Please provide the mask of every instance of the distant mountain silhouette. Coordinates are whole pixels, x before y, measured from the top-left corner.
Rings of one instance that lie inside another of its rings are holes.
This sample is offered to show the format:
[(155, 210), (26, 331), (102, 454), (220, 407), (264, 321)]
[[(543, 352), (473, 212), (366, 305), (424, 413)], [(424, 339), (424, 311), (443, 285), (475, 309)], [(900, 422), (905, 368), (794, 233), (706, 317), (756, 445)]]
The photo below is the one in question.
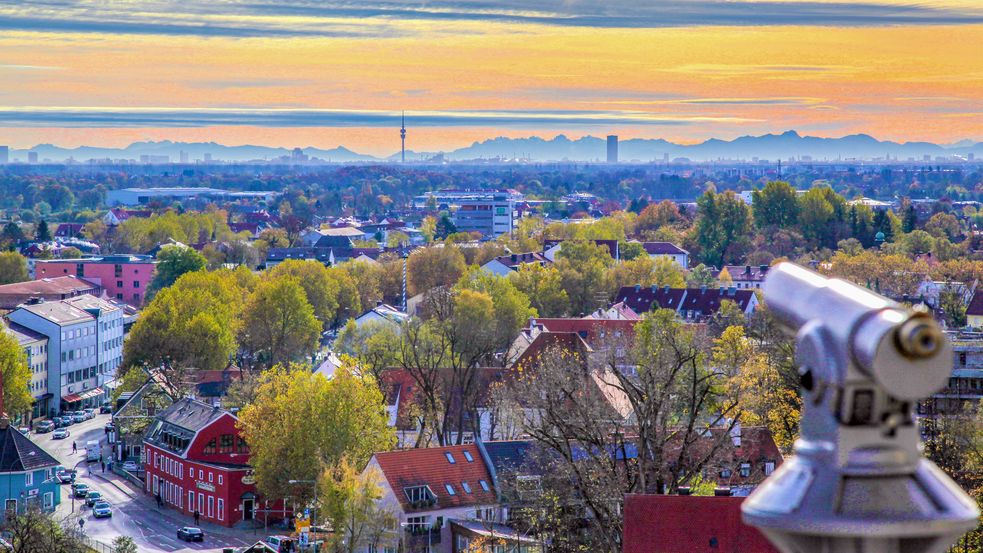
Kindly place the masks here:
[[(965, 140), (945, 145), (923, 142), (905, 142), (881, 141), (863, 133), (836, 138), (823, 138), (799, 135), (795, 130), (782, 133), (740, 137), (729, 141), (712, 138), (697, 144), (677, 144), (661, 139), (630, 139), (619, 142), (619, 159), (624, 162), (685, 158), (695, 161), (708, 161), (720, 159), (767, 160), (771, 161), (809, 156), (816, 160), (892, 158), (906, 161), (910, 158), (920, 162), (926, 154), (931, 157), (973, 154), (983, 159), (983, 143)], [(121, 149), (84, 146), (70, 149), (43, 143), (29, 150), (11, 150), (11, 159), (26, 160), (28, 151), (37, 152), (40, 159), (85, 161), (91, 159), (139, 159), (143, 155), (166, 155), (174, 163), (180, 162), (180, 152), (187, 152), (190, 163), (202, 159), (206, 153), (216, 160), (243, 162), (269, 160), (290, 155), (292, 148), (278, 148), (250, 145), (228, 146), (212, 142), (198, 143), (161, 141), (157, 142), (137, 142)], [(573, 140), (562, 134), (549, 139), (534, 136), (526, 138), (490, 138), (453, 151), (441, 153), (406, 151), (407, 161), (424, 161), (442, 155), (444, 159), (454, 161), (486, 159), (529, 159), (537, 161), (598, 161), (606, 159), (606, 142), (604, 138), (589, 136)], [(325, 162), (393, 162), (399, 160), (399, 152), (383, 158), (358, 153), (340, 146), (334, 149), (302, 148), (306, 155)]]

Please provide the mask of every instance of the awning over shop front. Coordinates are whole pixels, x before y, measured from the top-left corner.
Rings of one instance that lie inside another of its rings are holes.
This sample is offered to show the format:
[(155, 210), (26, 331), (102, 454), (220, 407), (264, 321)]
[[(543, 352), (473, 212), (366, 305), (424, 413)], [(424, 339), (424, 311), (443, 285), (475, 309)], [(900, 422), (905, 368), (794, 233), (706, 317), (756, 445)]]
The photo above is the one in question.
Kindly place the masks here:
[(104, 393), (103, 389), (101, 387), (97, 387), (90, 390), (87, 390), (78, 394), (68, 394), (62, 397), (63, 402), (73, 403), (98, 396)]

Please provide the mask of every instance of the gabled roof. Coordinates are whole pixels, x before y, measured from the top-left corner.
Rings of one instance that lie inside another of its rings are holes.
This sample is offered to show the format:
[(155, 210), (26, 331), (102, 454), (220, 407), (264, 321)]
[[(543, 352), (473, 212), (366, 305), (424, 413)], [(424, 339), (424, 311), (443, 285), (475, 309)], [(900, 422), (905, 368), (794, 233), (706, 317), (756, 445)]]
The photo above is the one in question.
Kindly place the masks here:
[(642, 287), (638, 285), (622, 287), (616, 295), (616, 301), (620, 302), (638, 314), (646, 313), (656, 308), (677, 311), (687, 291), (686, 289), (663, 287)]
[(977, 290), (974, 294), (967, 308), (966, 313), (967, 315), (978, 316), (983, 316), (983, 290)]
[(44, 468), (57, 466), (61, 464), (39, 446), (23, 435), (14, 427), (8, 423), (5, 428), (0, 428), (0, 473), (15, 473), (31, 471)]
[(222, 409), (191, 398), (182, 398), (169, 406), (157, 415), (145, 437), (145, 441), (181, 454), (185, 453), (198, 432), (226, 415), (236, 418), (230, 413)]
[(530, 320), (530, 326), (539, 326), (549, 332), (559, 332), (576, 333), (593, 347), (610, 339), (631, 336), (634, 332), (634, 327), (640, 320), (580, 318), (536, 318)]
[[(422, 510), (432, 510), (474, 505), (492, 505), (497, 501), (490, 473), (477, 446), (471, 445), (412, 449), (375, 453), (375, 459), (404, 511), (414, 510), (404, 489), (427, 485), (436, 497), (436, 505)], [(486, 482), (490, 490), (484, 491), (480, 481)], [(448, 484), (455, 491), (453, 496), (447, 491)], [(471, 493), (466, 492), (462, 483), (467, 483)], [(448, 456), (454, 458), (454, 463), (450, 462)], [(471, 457), (470, 461), (466, 458), (465, 453)]]
[(495, 260), (509, 268), (514, 269), (525, 264), (537, 264), (542, 265), (549, 264), (550, 260), (538, 252), (529, 252), (524, 253), (505, 255), (496, 257)]
[[(754, 282), (759, 281), (763, 281), (769, 269), (769, 265), (728, 265), (724, 267), (734, 281), (749, 281)], [(723, 270), (717, 272), (717, 278)]]
[(704, 315), (710, 315), (719, 310), (722, 301), (729, 300), (735, 302), (742, 311), (746, 311), (754, 296), (754, 291), (749, 289), (722, 288), (712, 289), (704, 289), (688, 289), (680, 309), (686, 311), (696, 311)]
[(642, 246), (648, 255), (685, 255), (689, 253), (681, 248), (669, 242), (643, 242)]
[(520, 469), (525, 465), (530, 453), (534, 447), (534, 443), (530, 440), (510, 440), (506, 441), (497, 441), (483, 442), (481, 446), (487, 454), (489, 460), (498, 476), (501, 477), (503, 473), (514, 472)]

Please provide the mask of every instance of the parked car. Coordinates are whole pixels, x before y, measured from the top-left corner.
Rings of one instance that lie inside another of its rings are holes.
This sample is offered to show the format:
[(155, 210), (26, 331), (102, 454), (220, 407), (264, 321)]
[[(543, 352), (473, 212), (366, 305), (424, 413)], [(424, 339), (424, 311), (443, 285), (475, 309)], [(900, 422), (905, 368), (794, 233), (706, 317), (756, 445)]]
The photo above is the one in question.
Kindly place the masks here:
[(83, 410), (83, 413), (85, 420), (89, 420), (95, 417), (95, 410), (92, 408), (88, 408)]
[(65, 428), (60, 428), (55, 430), (52, 436), (53, 439), (64, 439), (70, 436), (70, 432)]
[(94, 504), (103, 500), (102, 494), (97, 491), (88, 491), (85, 497), (86, 505), (90, 507), (94, 506)]
[(27, 437), (30, 433), (30, 427), (26, 426), (21, 426), (16, 429), (23, 435)]
[(110, 402), (107, 401), (102, 403), (99, 409), (100, 414), (109, 414), (113, 411), (112, 410)]
[(90, 489), (87, 484), (77, 482), (73, 484), (73, 493), (74, 497), (79, 498), (85, 498), (88, 493), (89, 493)]
[(183, 527), (177, 530), (177, 538), (189, 542), (195, 542), (193, 541), (203, 542), (204, 534), (200, 528), (194, 527)]
[(136, 462), (129, 460), (123, 463), (122, 466), (123, 470), (130, 472), (138, 472), (140, 469)]
[(77, 411), (73, 413), (72, 419), (74, 423), (80, 423), (85, 421), (86, 419), (84, 413), (80, 411)]
[(270, 536), (266, 538), (265, 543), (279, 553), (290, 553), (296, 550), (297, 540), (287, 536), (277, 535), (275, 536)]
[(94, 504), (93, 509), (93, 514), (94, 518), (103, 518), (112, 517), (112, 511), (111, 506), (108, 502), (104, 501), (99, 501)]
[(56, 429), (61, 427), (63, 426), (63, 422), (61, 416), (57, 416), (50, 419)]
[(35, 432), (40, 433), (45, 433), (53, 431), (55, 428), (55, 423), (50, 420), (39, 421), (35, 426)]
[(76, 475), (75, 471), (60, 470), (56, 476), (61, 484), (65, 484), (74, 482)]

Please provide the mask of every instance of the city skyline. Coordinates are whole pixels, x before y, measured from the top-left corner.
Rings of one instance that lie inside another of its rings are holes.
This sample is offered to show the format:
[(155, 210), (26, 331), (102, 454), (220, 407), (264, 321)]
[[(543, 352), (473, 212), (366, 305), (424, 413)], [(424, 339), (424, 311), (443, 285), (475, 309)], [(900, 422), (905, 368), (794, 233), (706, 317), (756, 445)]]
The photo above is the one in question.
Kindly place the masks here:
[(620, 139), (659, 138), (685, 143), (796, 130), (812, 136), (835, 137), (864, 132), (882, 140), (949, 142), (983, 139), (983, 62), (976, 53), (983, 40), (983, 9), (971, 0), (840, 2), (730, 2), (674, 0), (654, 7), (617, 5), (598, 7), (579, 2), (498, 3), (494, 6), (465, 0), (421, 3), (348, 5), (289, 2), (272, 6), (237, 2), (181, 3), (165, 1), (107, 8), (97, 2), (67, 1), (55, 8), (26, 5), (0, 7), (0, 142), (19, 149), (42, 143), (119, 147), (141, 140), (212, 141), (233, 145), (344, 147), (385, 157), (399, 150), (399, 113), (407, 111), (407, 151), (447, 151), (492, 137), (618, 135)]

